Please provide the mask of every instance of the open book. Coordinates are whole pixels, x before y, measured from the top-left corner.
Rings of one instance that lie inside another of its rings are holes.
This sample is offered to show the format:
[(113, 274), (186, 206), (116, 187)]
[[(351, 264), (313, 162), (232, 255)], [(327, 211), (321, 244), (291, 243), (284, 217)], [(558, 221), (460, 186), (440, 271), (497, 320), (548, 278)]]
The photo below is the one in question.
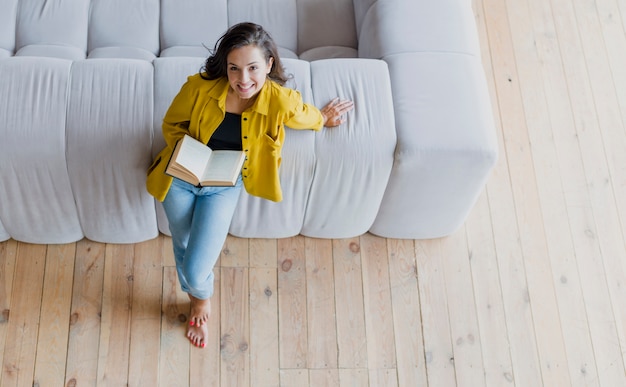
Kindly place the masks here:
[(211, 150), (208, 146), (186, 134), (177, 144), (166, 169), (167, 174), (185, 181), (194, 185), (209, 186), (234, 186), (241, 171), (245, 158), (244, 152), (232, 150)]

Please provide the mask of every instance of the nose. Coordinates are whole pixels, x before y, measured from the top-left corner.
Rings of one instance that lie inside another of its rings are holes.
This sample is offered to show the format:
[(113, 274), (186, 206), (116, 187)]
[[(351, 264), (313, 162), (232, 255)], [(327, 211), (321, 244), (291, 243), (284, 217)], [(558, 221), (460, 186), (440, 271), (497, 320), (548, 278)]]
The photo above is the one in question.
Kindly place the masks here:
[(249, 71), (244, 69), (241, 74), (241, 80), (244, 82), (248, 81), (250, 79), (250, 75)]

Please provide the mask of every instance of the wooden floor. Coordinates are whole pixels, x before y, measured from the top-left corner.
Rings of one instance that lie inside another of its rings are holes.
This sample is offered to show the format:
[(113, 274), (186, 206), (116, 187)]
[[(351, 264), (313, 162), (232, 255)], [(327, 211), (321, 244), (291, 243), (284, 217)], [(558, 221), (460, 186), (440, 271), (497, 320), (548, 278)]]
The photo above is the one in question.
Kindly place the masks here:
[(221, 255), (208, 349), (192, 349), (184, 337), (188, 302), (176, 283), (169, 237), (134, 245), (105, 245), (84, 240), (70, 245), (31, 245), (9, 241), (0, 244), (0, 385), (5, 386), (375, 386), (608, 386), (626, 386), (626, 53), (626, 0), (474, 0), (474, 5), (501, 148), (499, 163), (465, 226), (449, 238), (424, 241), (382, 239), (369, 235), (347, 240), (319, 240), (300, 237), (277, 240), (229, 239)]

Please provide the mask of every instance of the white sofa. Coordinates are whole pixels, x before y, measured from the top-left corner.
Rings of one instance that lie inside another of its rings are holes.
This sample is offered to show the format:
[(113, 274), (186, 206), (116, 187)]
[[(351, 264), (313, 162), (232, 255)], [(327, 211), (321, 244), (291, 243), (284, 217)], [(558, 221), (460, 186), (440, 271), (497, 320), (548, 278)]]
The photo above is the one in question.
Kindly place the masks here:
[(470, 0), (0, 0), (0, 240), (12, 239), (33, 243), (68, 243), (84, 238), (109, 243), (136, 243), (169, 231), (162, 209), (145, 190), (145, 172), (154, 154), (162, 147), (161, 120), (171, 100), (188, 75), (197, 72), (219, 36), (232, 24), (249, 20), (263, 25), (279, 44), (287, 71), (294, 75), (291, 85), (301, 91), (306, 101), (322, 106), (334, 96), (355, 100), (356, 108), (343, 126), (318, 132), (288, 130), (280, 172), (285, 200), (277, 204), (242, 194), (230, 231), (234, 236), (278, 238), (300, 234), (324, 238), (345, 238), (369, 232), (388, 238), (435, 238), (451, 234), (461, 226), (482, 189), (497, 158), (497, 143)]

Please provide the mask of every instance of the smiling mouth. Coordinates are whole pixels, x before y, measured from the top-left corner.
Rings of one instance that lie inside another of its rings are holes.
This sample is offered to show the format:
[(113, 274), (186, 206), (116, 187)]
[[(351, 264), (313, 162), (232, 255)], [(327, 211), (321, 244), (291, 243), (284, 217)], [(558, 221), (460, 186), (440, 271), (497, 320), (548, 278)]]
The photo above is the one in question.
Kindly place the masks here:
[(252, 84), (248, 86), (240, 85), (238, 85), (238, 89), (242, 92), (249, 92), (253, 90), (254, 86), (254, 84)]

